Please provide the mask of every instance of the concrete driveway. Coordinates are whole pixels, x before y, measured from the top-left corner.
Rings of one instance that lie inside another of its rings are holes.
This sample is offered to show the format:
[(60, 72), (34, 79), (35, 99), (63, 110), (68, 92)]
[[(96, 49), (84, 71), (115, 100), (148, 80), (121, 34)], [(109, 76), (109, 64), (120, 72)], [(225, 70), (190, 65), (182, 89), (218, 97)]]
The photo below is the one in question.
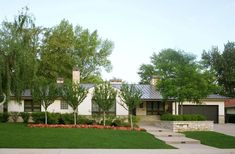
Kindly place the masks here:
[(214, 131), (225, 134), (230, 135), (235, 137), (235, 124), (229, 123), (225, 124), (214, 124)]

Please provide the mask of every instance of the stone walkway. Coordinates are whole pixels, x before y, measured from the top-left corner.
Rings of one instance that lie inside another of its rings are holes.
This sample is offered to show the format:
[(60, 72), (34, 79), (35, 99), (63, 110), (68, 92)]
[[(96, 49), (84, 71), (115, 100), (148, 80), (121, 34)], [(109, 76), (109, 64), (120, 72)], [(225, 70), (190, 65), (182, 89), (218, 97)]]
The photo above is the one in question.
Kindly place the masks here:
[(146, 129), (147, 132), (153, 135), (157, 138), (163, 141), (167, 144), (171, 145), (174, 147), (181, 149), (201, 149), (216, 149), (216, 148), (200, 144), (200, 141), (193, 139), (185, 137), (185, 135), (180, 133), (176, 133), (172, 131), (167, 129), (163, 129), (158, 127), (153, 124), (148, 124), (144, 123), (146, 124), (140, 124), (140, 127)]

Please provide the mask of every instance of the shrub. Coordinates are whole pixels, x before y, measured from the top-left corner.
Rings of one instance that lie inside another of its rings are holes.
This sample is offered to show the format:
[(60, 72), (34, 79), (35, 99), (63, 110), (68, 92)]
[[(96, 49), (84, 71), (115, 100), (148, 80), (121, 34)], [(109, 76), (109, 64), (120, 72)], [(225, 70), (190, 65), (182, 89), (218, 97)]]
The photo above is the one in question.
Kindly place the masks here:
[(22, 118), (24, 123), (28, 123), (29, 117), (30, 117), (30, 113), (26, 112), (21, 112), (20, 115)]
[(95, 121), (95, 120), (87, 118), (88, 117), (82, 116), (78, 116), (78, 124), (83, 124), (91, 125), (96, 122)]
[(62, 114), (58, 113), (48, 113), (48, 124), (58, 124), (59, 123), (60, 115)]
[(11, 118), (13, 121), (13, 122), (17, 122), (17, 120), (20, 114), (19, 112), (9, 112), (9, 114)]
[(45, 123), (45, 113), (43, 112), (33, 112), (31, 115), (34, 122), (34, 123), (38, 123), (36, 124), (41, 123)]
[(66, 114), (61, 114), (59, 119), (59, 123), (62, 124), (73, 124), (74, 123), (73, 114), (69, 113), (64, 113)]
[[(106, 119), (108, 120), (105, 120), (105, 125), (107, 126), (111, 126), (112, 125), (112, 121), (110, 119)], [(100, 124), (103, 125), (103, 120), (101, 120)]]
[(8, 122), (9, 114), (5, 112), (4, 113), (0, 113), (0, 122)]
[(133, 124), (136, 124), (140, 121), (140, 117), (134, 116), (132, 116)]
[(202, 115), (192, 115), (194, 114), (190, 115), (175, 115), (169, 114), (165, 114), (161, 116), (161, 120), (170, 121), (204, 121), (207, 119)]
[(114, 126), (121, 126), (122, 125), (122, 121), (119, 119), (115, 119), (112, 123), (111, 125)]

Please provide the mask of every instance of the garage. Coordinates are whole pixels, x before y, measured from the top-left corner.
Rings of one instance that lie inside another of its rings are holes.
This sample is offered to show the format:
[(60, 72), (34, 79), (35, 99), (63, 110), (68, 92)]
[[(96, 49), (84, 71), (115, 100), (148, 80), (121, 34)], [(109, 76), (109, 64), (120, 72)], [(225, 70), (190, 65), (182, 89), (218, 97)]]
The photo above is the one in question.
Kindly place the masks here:
[[(183, 113), (186, 114), (199, 114), (203, 115), (208, 119), (206, 120), (211, 120), (215, 122), (213, 123), (218, 123), (218, 105), (183, 105)], [(180, 105), (179, 107), (179, 112), (180, 110)]]

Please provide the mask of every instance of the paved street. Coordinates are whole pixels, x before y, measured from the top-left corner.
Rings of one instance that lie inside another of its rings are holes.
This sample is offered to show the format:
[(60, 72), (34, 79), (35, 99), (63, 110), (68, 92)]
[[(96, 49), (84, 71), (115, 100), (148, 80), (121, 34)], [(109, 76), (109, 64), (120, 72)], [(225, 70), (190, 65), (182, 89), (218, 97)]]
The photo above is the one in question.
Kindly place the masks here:
[(229, 135), (234, 136), (235, 136), (235, 124), (233, 123), (234, 124), (230, 123), (225, 123), (227, 124), (214, 124), (214, 131)]
[(172, 149), (160, 150), (156, 150), (132, 149), (124, 149), (126, 150), (118, 149), (0, 149), (0, 154), (235, 154), (235, 149)]

